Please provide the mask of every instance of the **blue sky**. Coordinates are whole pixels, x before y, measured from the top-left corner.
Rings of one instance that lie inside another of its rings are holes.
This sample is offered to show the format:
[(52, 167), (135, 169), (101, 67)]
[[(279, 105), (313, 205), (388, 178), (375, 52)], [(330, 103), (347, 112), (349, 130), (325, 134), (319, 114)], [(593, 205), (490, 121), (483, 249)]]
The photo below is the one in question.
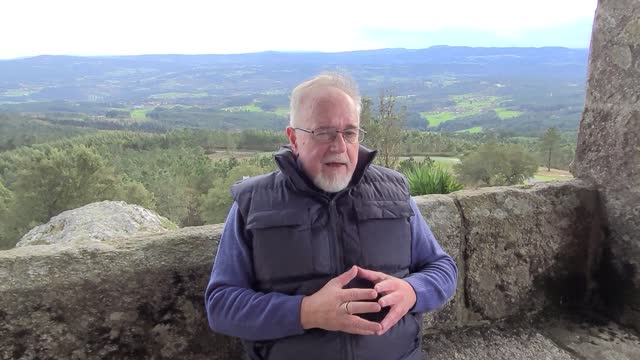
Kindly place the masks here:
[(207, 0), (154, 1), (146, 0), (6, 0), (0, 6), (1, 19), (0, 26), (0, 59), (47, 54), (90, 55), (122, 55), (179, 53), (186, 54), (241, 53), (271, 50), (282, 51), (347, 51), (390, 47), (421, 48), (437, 45), (492, 46), (563, 46), (575, 48), (588, 48), (592, 22), (598, 0), (456, 0), (440, 1), (420, 0), (367, 1), (327, 0), (305, 1), (282, 0), (260, 1), (236, 0), (221, 1)]

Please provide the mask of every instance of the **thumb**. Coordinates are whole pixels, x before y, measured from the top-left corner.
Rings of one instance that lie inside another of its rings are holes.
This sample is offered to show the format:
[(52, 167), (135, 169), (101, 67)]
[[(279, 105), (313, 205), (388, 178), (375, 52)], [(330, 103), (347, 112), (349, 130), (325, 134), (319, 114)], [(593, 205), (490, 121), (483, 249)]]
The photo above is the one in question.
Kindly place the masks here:
[(345, 286), (352, 280), (356, 277), (357, 273), (357, 267), (354, 265), (347, 271), (334, 278), (338, 284), (341, 288)]

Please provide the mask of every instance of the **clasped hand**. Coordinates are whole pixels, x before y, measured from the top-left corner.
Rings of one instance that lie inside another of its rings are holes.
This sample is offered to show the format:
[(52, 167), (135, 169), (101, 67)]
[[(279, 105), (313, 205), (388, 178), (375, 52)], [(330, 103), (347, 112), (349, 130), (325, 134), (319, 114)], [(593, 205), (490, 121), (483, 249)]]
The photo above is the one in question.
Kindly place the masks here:
[[(301, 308), (301, 322), (304, 329), (317, 328), (333, 331), (341, 331), (354, 334), (365, 335), (382, 335), (400, 320), (415, 305), (416, 295), (412, 286), (404, 280), (382, 273), (353, 266), (350, 270), (332, 279), (322, 288), (312, 295), (303, 298)], [(382, 307), (390, 307), (389, 312), (380, 323), (369, 321), (357, 316), (357, 314), (381, 312)], [(368, 280), (375, 284), (374, 289), (365, 289), (357, 288), (343, 289), (347, 284), (356, 277)], [(377, 298), (378, 294), (382, 295), (377, 302), (371, 301)]]

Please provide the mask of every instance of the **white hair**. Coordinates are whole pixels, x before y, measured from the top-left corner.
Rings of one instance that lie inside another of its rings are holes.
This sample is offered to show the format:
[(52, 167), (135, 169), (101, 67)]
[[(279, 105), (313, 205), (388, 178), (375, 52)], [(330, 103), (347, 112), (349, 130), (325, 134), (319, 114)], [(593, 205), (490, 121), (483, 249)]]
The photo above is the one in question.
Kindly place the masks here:
[(356, 108), (356, 114), (359, 121), (361, 109), (361, 96), (357, 85), (353, 79), (347, 74), (334, 72), (324, 72), (298, 85), (291, 93), (290, 106), (290, 126), (295, 127), (299, 125), (299, 115), (302, 104), (307, 97), (315, 95), (317, 90), (329, 88), (336, 88), (342, 91), (351, 98)]

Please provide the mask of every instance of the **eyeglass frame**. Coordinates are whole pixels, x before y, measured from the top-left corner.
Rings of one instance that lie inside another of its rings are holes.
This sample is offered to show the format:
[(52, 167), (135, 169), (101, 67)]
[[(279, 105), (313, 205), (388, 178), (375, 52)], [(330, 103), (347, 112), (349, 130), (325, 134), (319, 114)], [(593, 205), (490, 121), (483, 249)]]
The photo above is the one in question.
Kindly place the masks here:
[[(333, 142), (338, 137), (338, 133), (342, 133), (342, 137), (346, 143), (353, 144), (361, 143), (367, 133), (365, 130), (359, 127), (353, 127), (347, 128), (343, 130), (339, 130), (334, 127), (323, 127), (315, 129), (308, 129), (296, 127), (293, 127), (294, 130), (299, 130), (311, 134), (313, 139), (318, 142), (327, 144)], [(316, 133), (320, 129), (331, 130), (335, 130), (335, 135), (325, 141), (318, 139)], [(357, 130), (357, 137), (358, 135), (357, 141), (353, 142), (348, 141), (344, 134), (346, 131), (350, 131), (352, 130)]]

